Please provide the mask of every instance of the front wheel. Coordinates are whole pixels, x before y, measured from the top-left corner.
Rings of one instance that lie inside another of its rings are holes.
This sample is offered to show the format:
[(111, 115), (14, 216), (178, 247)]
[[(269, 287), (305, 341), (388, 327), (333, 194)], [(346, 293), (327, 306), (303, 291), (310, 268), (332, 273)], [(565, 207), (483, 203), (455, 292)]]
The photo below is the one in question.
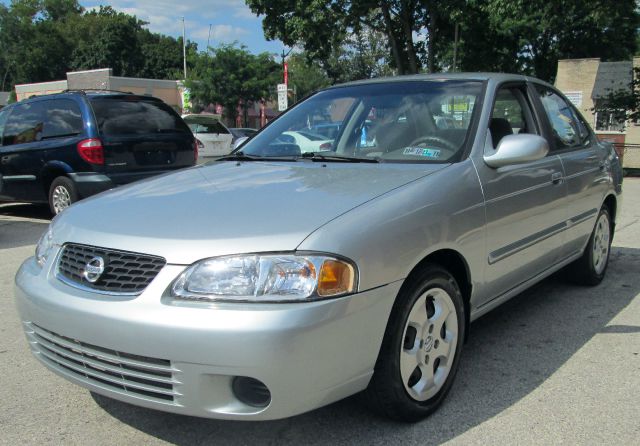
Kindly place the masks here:
[(579, 284), (594, 286), (600, 283), (604, 278), (608, 264), (612, 239), (612, 226), (609, 212), (606, 206), (601, 209), (587, 246), (582, 256), (570, 266), (571, 279), (575, 282)]
[(452, 275), (440, 267), (429, 265), (423, 269), (419, 275), (408, 284), (398, 297), (390, 318), (372, 380), (366, 392), (375, 409), (390, 418), (403, 421), (416, 421), (434, 412), (444, 399), (450, 388), (457, 370), (465, 332), (465, 320), (463, 299), (458, 286)]

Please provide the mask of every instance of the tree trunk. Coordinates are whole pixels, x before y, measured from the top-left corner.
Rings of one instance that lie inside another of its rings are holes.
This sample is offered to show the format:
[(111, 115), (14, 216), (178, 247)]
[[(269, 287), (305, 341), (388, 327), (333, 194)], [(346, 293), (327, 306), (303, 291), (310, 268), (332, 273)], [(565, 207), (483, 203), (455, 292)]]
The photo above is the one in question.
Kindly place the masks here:
[(429, 15), (430, 15), (428, 32), (427, 53), (428, 51), (427, 58), (428, 72), (432, 74), (435, 70), (435, 56), (434, 52), (436, 35), (436, 31), (437, 13), (433, 3), (431, 3), (429, 10)]
[(384, 2), (380, 2), (382, 3), (381, 7), (385, 26), (387, 35), (388, 35), (391, 48), (392, 55), (396, 64), (398, 70), (398, 74), (401, 75), (405, 74), (404, 63), (399, 51), (398, 44), (397, 40), (393, 31), (393, 26), (388, 5)]
[(406, 44), (406, 48), (408, 56), (409, 70), (410, 74), (417, 74), (419, 70), (418, 67), (418, 61), (413, 41), (413, 28), (412, 11), (413, 7), (412, 3), (403, 2), (401, 14), (402, 27)]

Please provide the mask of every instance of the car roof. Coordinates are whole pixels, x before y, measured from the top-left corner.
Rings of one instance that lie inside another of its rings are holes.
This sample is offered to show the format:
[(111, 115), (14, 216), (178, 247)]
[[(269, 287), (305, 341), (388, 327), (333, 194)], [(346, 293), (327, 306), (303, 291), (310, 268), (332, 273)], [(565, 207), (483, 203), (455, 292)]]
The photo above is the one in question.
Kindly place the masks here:
[(335, 85), (327, 88), (327, 90), (335, 88), (362, 85), (396, 82), (420, 81), (457, 80), (482, 81), (494, 81), (499, 83), (506, 82), (534, 82), (549, 86), (550, 85), (539, 79), (529, 76), (505, 73), (485, 72), (459, 72), (454, 73), (443, 73), (421, 74), (407, 75), (358, 80)]
[(61, 98), (85, 97), (94, 98), (101, 97), (118, 98), (122, 98), (151, 101), (157, 101), (161, 102), (161, 99), (148, 95), (140, 95), (129, 92), (110, 90), (92, 90), (89, 89), (85, 90), (67, 90), (57, 93), (42, 95), (36, 95), (18, 102), (16, 103), (26, 103), (34, 101)]

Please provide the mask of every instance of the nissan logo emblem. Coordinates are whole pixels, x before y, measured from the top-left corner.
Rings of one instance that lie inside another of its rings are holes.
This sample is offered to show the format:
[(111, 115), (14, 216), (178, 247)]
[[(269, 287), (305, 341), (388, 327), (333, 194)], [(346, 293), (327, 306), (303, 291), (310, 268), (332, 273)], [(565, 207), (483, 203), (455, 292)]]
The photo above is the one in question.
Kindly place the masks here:
[(104, 272), (105, 268), (105, 262), (103, 258), (99, 256), (95, 256), (85, 265), (83, 273), (83, 277), (90, 283), (95, 283), (101, 276)]

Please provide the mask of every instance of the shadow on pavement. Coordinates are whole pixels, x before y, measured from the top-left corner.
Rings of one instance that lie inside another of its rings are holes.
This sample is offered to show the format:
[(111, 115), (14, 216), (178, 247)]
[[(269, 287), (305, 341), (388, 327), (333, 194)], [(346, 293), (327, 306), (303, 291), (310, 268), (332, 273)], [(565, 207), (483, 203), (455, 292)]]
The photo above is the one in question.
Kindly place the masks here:
[(47, 205), (25, 204), (0, 204), (0, 249), (6, 249), (36, 244), (40, 236), (45, 230), (51, 219), (51, 215)]
[(201, 419), (164, 413), (133, 406), (93, 394), (94, 400), (112, 416), (133, 427), (162, 440), (177, 444), (201, 444), (205, 443), (228, 444), (276, 444), (289, 443), (312, 444), (328, 443), (339, 444), (440, 443), (451, 439), (501, 413), (532, 392), (553, 374), (596, 334), (638, 332), (638, 327), (606, 325), (640, 293), (640, 282), (629, 273), (640, 270), (640, 249), (614, 248), (607, 277), (601, 285), (592, 288), (580, 287), (567, 283), (557, 274), (518, 296), (472, 324), (469, 338), (452, 391), (439, 411), (427, 419), (414, 425), (391, 422), (371, 414), (356, 396), (294, 418), (268, 422), (236, 422)]

